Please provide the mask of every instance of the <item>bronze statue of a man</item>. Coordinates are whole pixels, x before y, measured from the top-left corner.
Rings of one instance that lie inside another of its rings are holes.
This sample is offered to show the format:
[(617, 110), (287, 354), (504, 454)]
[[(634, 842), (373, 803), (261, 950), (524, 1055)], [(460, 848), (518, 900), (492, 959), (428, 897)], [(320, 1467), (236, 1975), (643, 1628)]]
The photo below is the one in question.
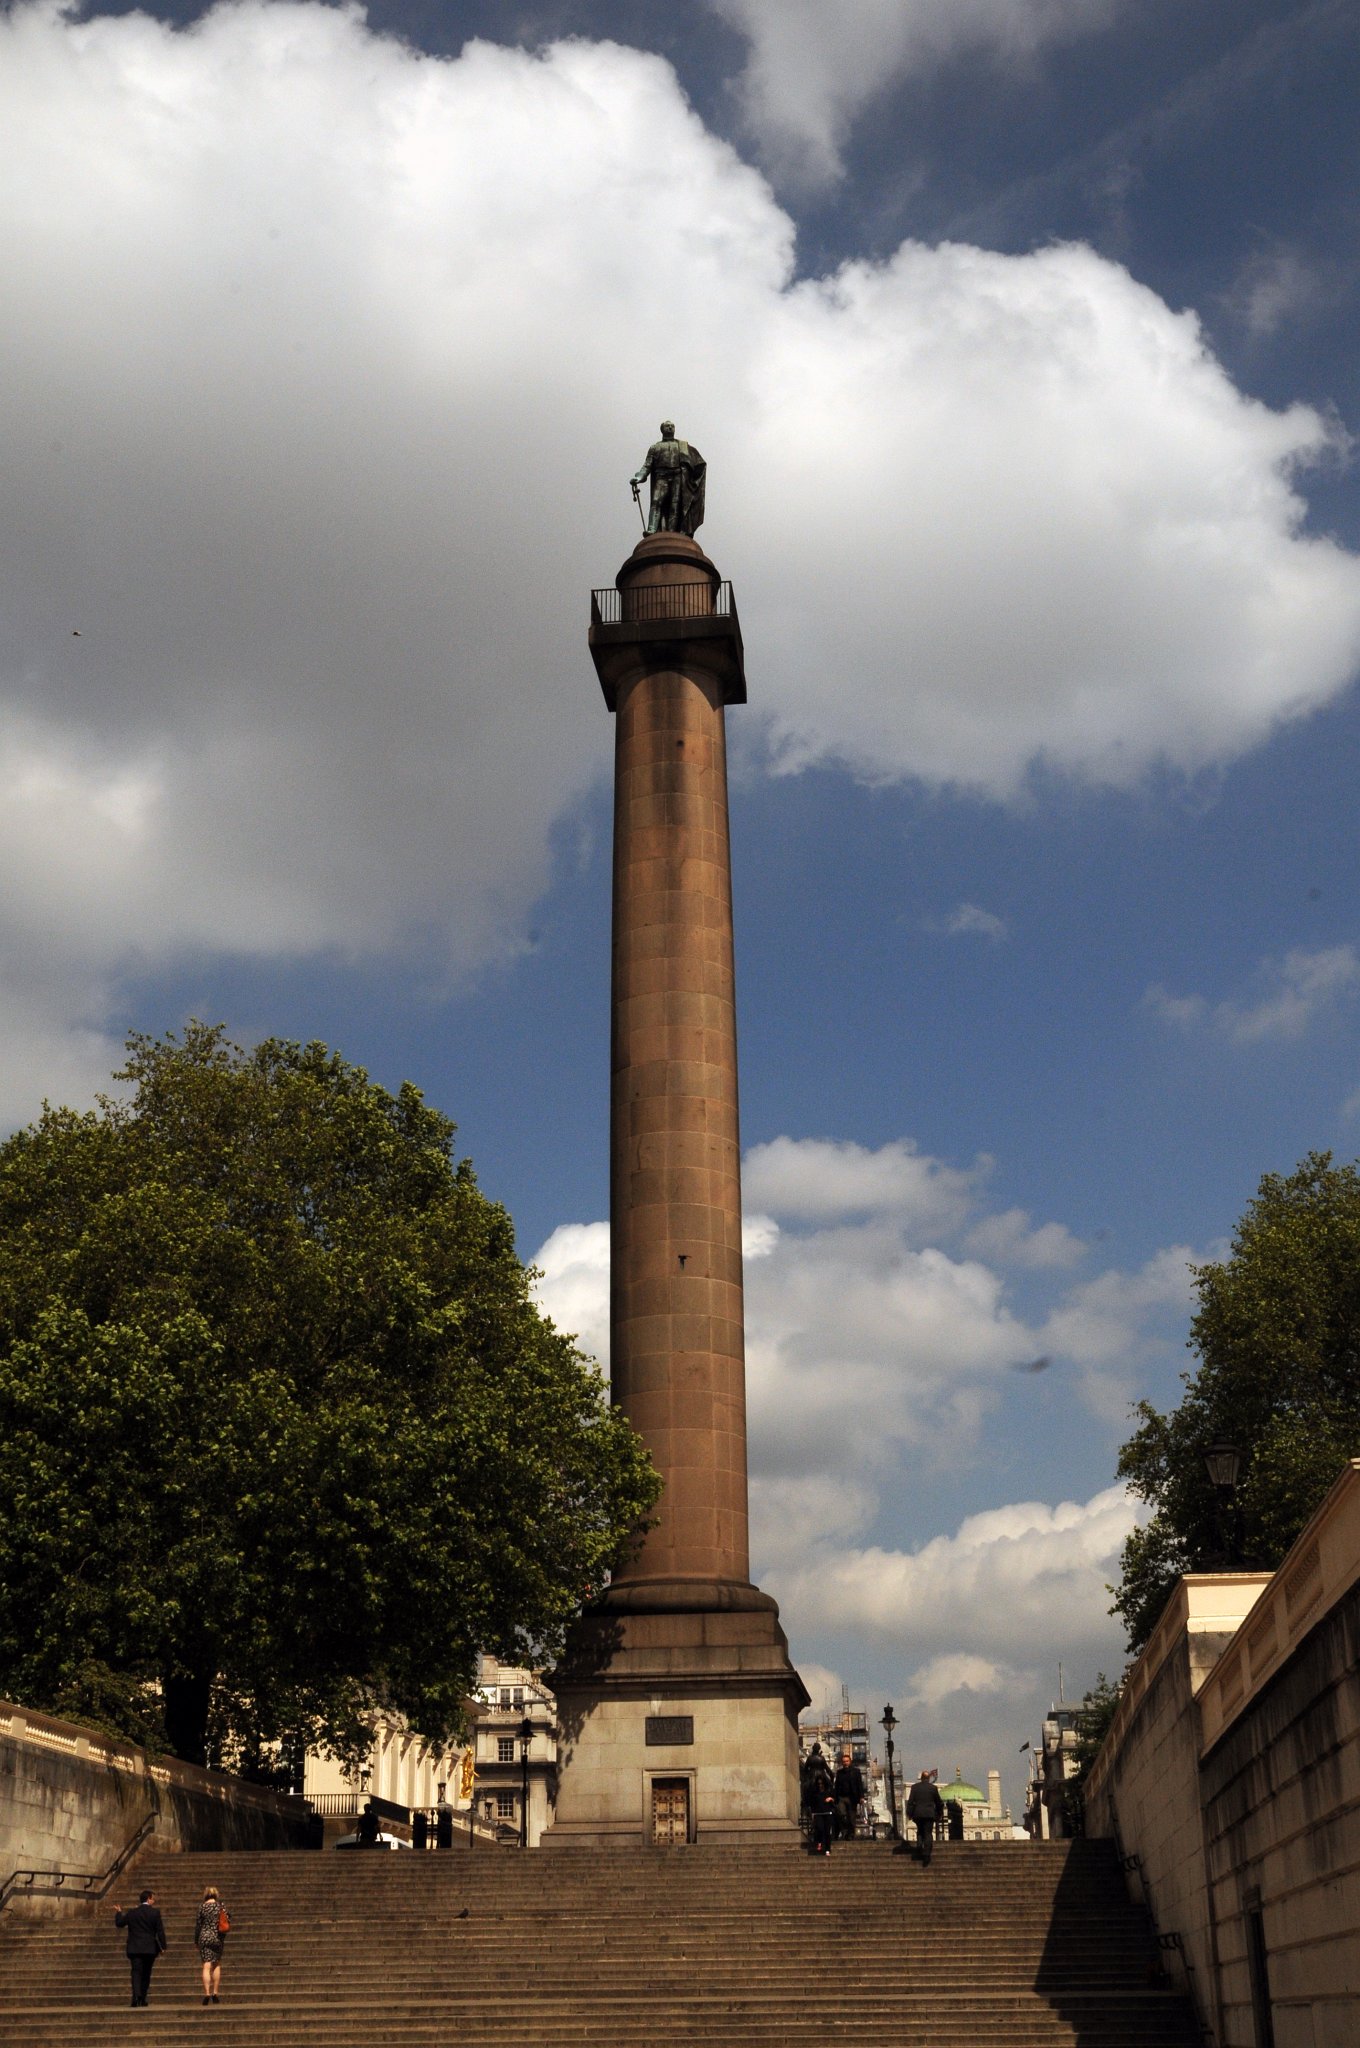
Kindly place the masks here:
[(693, 445), (675, 437), (674, 422), (665, 419), (660, 428), (662, 438), (651, 446), (642, 466), (631, 481), (636, 498), (639, 484), (650, 477), (650, 511), (646, 529), (649, 534), (660, 532), (677, 532), (692, 536), (704, 519), (706, 464)]

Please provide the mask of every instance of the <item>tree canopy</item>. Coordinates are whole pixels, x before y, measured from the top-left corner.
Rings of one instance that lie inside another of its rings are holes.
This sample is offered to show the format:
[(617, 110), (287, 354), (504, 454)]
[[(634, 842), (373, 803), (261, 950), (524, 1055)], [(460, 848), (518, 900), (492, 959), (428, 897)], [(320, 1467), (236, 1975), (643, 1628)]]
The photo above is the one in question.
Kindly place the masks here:
[(248, 1053), (196, 1022), (180, 1037), (128, 1039), (124, 1094), (87, 1113), (50, 1108), (0, 1149), (0, 1694), (147, 1738), (189, 1759), (249, 1757), (268, 1741), (297, 1738), (353, 1753), (374, 1711), (398, 1712), (434, 1743), (456, 1734), (479, 1649), (531, 1663), (547, 1658), (654, 1504), (660, 1486), (640, 1441), (607, 1399), (598, 1371), (536, 1310), (506, 1212), (480, 1192), (470, 1162), (454, 1158), (454, 1126), (407, 1083), (393, 1096), (325, 1046), (268, 1040)]
[(1103, 1672), (1099, 1672), (1094, 1686), (1084, 1695), (1076, 1716), (1075, 1768), (1063, 1786), (1063, 1804), (1065, 1821), (1070, 1834), (1080, 1835), (1085, 1832), (1085, 1787), (1091, 1768), (1117, 1711), (1122, 1693), (1123, 1679), (1112, 1680)]
[(1201, 1360), (1178, 1407), (1166, 1416), (1140, 1402), (1138, 1428), (1120, 1452), (1119, 1471), (1154, 1514), (1125, 1544), (1114, 1611), (1123, 1615), (1134, 1651), (1144, 1644), (1178, 1575), (1223, 1562), (1224, 1507), (1207, 1478), (1202, 1453), (1214, 1441), (1234, 1443), (1244, 1453), (1243, 1476), (1233, 1504), (1238, 1562), (1262, 1569), (1275, 1569), (1348, 1460), (1360, 1453), (1360, 1173), (1322, 1153), (1307, 1156), (1292, 1175), (1267, 1174), (1237, 1228), (1228, 1258), (1193, 1269), (1199, 1302), (1189, 1341)]

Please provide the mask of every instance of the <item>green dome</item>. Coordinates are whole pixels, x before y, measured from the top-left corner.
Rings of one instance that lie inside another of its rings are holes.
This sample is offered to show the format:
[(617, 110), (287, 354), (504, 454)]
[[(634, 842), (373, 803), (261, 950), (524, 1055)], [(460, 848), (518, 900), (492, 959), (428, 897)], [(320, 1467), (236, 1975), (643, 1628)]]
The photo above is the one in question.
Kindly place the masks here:
[(960, 1770), (957, 1766), (955, 1780), (942, 1782), (939, 1787), (942, 1798), (946, 1800), (954, 1800), (961, 1804), (976, 1803), (984, 1806), (987, 1802), (987, 1795), (976, 1786), (962, 1780)]

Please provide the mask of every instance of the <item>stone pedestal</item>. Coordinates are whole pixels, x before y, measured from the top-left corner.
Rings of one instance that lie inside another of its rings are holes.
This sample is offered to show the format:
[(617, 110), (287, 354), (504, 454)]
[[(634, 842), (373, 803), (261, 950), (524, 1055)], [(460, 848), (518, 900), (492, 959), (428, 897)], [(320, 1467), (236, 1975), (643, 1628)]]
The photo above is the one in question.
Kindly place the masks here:
[(746, 699), (742, 643), (730, 592), (695, 541), (679, 534), (644, 537), (597, 608), (589, 640), (607, 702), (616, 715), (611, 1136), (611, 1371), (613, 1396), (647, 1443), (665, 1484), (654, 1524), (601, 1603), (580, 1622), (553, 1682), (563, 1723), (555, 1840), (657, 1835), (656, 1782), (665, 1786), (665, 1829), (697, 1836), (771, 1834), (798, 1825), (796, 1717), (807, 1696), (790, 1662), (775, 1603), (749, 1583), (737, 1068), (724, 708)]
[[(773, 1601), (752, 1610), (679, 1610), (642, 1614), (612, 1609), (607, 1600), (578, 1623), (566, 1658), (553, 1679), (559, 1711), (559, 1781), (552, 1844), (589, 1846), (604, 1840), (751, 1840), (795, 1837), (798, 1825), (797, 1715), (807, 1696), (791, 1664)], [(680, 1808), (660, 1796), (670, 1787), (682, 1793)]]

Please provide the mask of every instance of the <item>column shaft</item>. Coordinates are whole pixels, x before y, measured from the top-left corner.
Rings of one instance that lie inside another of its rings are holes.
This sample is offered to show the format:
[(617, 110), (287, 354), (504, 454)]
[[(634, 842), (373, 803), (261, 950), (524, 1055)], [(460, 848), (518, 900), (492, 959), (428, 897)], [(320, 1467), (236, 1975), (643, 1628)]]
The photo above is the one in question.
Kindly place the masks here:
[(651, 1451), (666, 1484), (655, 1526), (617, 1580), (749, 1580), (739, 1150), (732, 915), (723, 701), (719, 685), (710, 677), (660, 667), (635, 676), (618, 690), (616, 744), (612, 1056), (611, 1347), (613, 1392)]

